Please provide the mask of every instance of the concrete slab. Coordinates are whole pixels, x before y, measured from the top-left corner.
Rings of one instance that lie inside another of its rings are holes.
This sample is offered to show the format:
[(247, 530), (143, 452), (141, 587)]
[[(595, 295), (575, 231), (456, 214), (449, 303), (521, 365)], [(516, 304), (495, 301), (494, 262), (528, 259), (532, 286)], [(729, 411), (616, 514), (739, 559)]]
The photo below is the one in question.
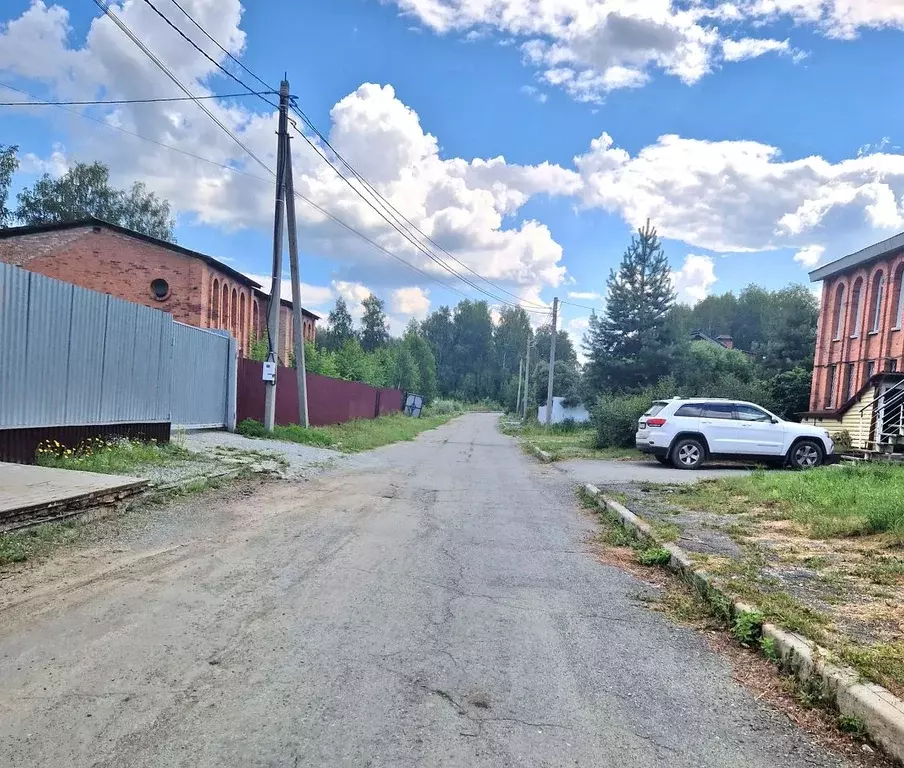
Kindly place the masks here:
[(113, 503), (144, 488), (149, 481), (140, 478), (92, 473), (7, 463), (0, 463), (0, 530), (8, 530), (43, 521), (66, 516), (87, 507)]

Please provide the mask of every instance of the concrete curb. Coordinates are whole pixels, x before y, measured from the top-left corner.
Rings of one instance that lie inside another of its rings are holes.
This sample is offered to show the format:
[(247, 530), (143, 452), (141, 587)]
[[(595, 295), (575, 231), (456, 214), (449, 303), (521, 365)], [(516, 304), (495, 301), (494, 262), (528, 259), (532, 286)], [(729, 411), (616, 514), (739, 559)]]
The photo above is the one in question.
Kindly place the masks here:
[(552, 457), (546, 452), (540, 449), (530, 442), (526, 443), (528, 450), (544, 463), (552, 463)]
[[(904, 702), (882, 686), (863, 681), (856, 670), (829, 662), (832, 653), (798, 634), (785, 631), (766, 622), (762, 627), (762, 635), (774, 642), (776, 651), (783, 665), (802, 681), (820, 686), (825, 693), (833, 698), (841, 715), (857, 718), (863, 722), (871, 739), (899, 764), (904, 765)], [(633, 532), (641, 541), (663, 547), (672, 555), (668, 567), (690, 584), (709, 602), (720, 607), (729, 606), (732, 618), (747, 613), (755, 613), (757, 608), (741, 602), (734, 601), (713, 585), (711, 578), (701, 569), (695, 566), (685, 551), (673, 544), (659, 542), (650, 526), (641, 518), (617, 502), (604, 497), (599, 489), (587, 483), (583, 488), (594, 500), (616, 515), (623, 526)]]

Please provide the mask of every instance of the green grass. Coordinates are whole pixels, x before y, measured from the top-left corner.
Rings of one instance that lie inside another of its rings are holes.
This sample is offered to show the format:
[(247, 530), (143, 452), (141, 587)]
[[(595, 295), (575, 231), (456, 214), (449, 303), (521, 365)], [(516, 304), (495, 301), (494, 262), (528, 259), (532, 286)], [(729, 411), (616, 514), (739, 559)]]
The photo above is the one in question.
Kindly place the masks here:
[(42, 556), (58, 546), (73, 542), (81, 535), (84, 525), (81, 521), (75, 519), (56, 523), (43, 524), (23, 531), (0, 534), (0, 567), (31, 560)]
[(824, 538), (889, 533), (895, 543), (904, 543), (904, 467), (880, 464), (863, 464), (800, 472), (760, 470), (749, 476), (704, 482), (682, 489), (676, 497), (681, 505), (718, 513), (765, 512), (770, 518), (791, 520), (803, 525), (815, 538)]
[(598, 449), (594, 447), (594, 432), (592, 428), (580, 426), (574, 427), (559, 425), (547, 426), (534, 423), (521, 426), (512, 426), (500, 425), (505, 434), (519, 436), (549, 454), (553, 461), (584, 458), (595, 459), (638, 459), (642, 456), (635, 449), (617, 448)]
[(304, 428), (298, 425), (278, 426), (269, 434), (260, 422), (249, 420), (242, 421), (236, 430), (245, 436), (280, 440), (333, 449), (347, 453), (354, 453), (369, 450), (392, 443), (414, 439), (421, 432), (441, 426), (460, 413), (452, 412), (432, 415), (426, 411), (420, 418), (413, 418), (400, 414), (393, 414), (374, 419), (361, 419), (334, 426)]
[(40, 466), (109, 474), (127, 474), (139, 467), (152, 465), (157, 466), (177, 463), (191, 458), (191, 454), (185, 449), (175, 445), (123, 440), (103, 440), (95, 439), (79, 447), (72, 449), (53, 445), (39, 449), (35, 462)]

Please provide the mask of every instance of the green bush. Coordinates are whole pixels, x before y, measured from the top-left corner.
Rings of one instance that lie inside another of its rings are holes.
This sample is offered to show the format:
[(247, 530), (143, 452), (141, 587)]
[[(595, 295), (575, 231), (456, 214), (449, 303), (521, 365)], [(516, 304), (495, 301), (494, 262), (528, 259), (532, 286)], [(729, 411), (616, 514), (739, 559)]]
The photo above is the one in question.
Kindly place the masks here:
[(446, 399), (438, 398), (431, 401), (424, 411), (430, 415), (446, 415), (462, 413), (465, 409), (464, 405), (459, 401), (452, 399)]
[(667, 398), (675, 395), (675, 383), (671, 378), (664, 378), (654, 386), (639, 393), (623, 395), (605, 394), (599, 396), (591, 414), (591, 422), (595, 432), (595, 448), (626, 447), (634, 447), (638, 420), (650, 407), (654, 400)]
[(266, 429), (262, 423), (253, 419), (245, 419), (237, 424), (236, 431), (243, 436), (260, 438), (268, 436)]

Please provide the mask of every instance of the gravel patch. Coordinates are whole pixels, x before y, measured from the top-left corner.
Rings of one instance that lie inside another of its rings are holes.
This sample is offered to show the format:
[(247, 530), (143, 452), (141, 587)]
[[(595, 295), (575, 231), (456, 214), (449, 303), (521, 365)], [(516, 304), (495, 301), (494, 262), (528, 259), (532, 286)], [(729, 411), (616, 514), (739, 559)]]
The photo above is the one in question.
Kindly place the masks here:
[[(250, 438), (238, 434), (222, 431), (189, 432), (184, 438), (183, 444), (186, 449), (200, 455), (208, 457), (219, 464), (231, 457), (238, 463), (245, 457), (256, 457), (259, 462), (267, 464), (270, 470), (281, 476), (294, 479), (307, 479), (335, 467), (337, 463), (348, 459), (345, 455), (333, 450), (284, 441)], [(279, 467), (269, 467), (277, 462)]]

